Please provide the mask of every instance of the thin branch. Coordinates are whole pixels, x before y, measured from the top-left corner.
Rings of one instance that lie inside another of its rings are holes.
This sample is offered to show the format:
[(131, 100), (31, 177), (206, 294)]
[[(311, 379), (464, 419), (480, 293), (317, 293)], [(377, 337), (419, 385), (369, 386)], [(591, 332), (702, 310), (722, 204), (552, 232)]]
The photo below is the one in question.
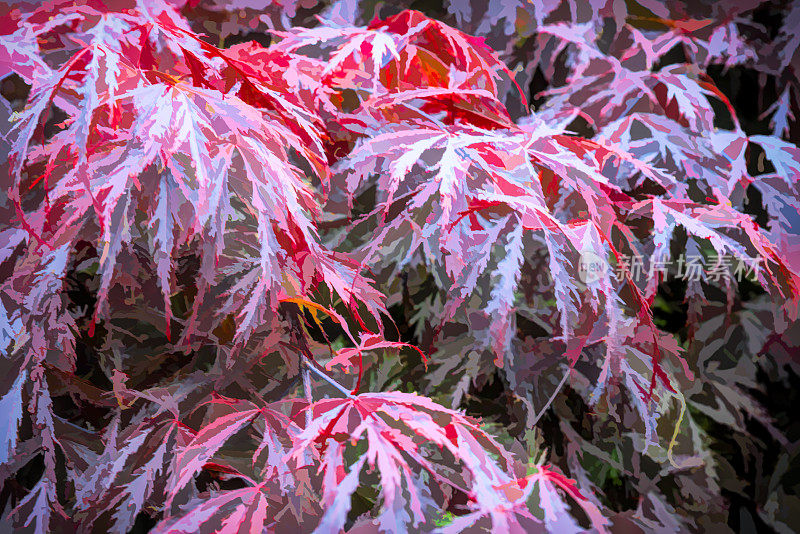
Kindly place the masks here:
[(568, 368), (559, 384), (548, 400), (538, 414), (534, 417), (532, 422), (530, 426), (534, 426), (537, 423), (547, 410), (563, 387), (569, 376), (572, 368)]
[(340, 384), (330, 377), (316, 366), (310, 359), (303, 355), (302, 357), (308, 369), (314, 372), (318, 376), (331, 385), (347, 397), (353, 398), (353, 396), (349, 390)]
[[(307, 402), (309, 406), (313, 403), (313, 399), (311, 389), (309, 366), (306, 362), (303, 366), (302, 374), (302, 378), (304, 393)], [(311, 412), (307, 410), (305, 413), (305, 417), (306, 427), (307, 427), (311, 424), (312, 416)]]

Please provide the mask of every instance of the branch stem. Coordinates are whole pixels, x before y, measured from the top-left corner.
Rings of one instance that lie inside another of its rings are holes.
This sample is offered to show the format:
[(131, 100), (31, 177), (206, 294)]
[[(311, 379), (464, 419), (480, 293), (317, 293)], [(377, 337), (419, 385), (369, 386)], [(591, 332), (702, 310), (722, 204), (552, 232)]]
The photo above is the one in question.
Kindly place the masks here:
[(347, 397), (353, 397), (350, 391), (325, 373), (314, 364), (310, 359), (303, 355), (303, 361), (305, 362), (307, 369), (312, 371), (319, 377), (331, 385)]

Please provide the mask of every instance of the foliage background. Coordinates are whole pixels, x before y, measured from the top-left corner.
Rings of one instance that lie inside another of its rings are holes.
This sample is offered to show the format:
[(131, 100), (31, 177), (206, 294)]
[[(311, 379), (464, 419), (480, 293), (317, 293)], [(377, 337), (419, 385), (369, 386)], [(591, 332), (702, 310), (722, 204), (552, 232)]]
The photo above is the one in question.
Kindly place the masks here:
[[(400, 253), (393, 249), (370, 264), (368, 276), (387, 298), (387, 338), (419, 347), (428, 356), (397, 346), (375, 352), (366, 362), (360, 390), (415, 392), (474, 417), (532, 473), (542, 460), (571, 478), (608, 520), (611, 531), (792, 532), (800, 530), (797, 396), (800, 331), (795, 317), (779, 308), (797, 306), (793, 297), (765, 291), (765, 283), (741, 283), (733, 291), (709, 282), (695, 288), (675, 277), (653, 288), (652, 320), (682, 355), (660, 361), (670, 378), (656, 385), (654, 411), (641, 408), (642, 392), (620, 377), (597, 395), (605, 343), (579, 347), (574, 363), (564, 355), (575, 349), (558, 337), (564, 312), (559, 292), (547, 284), (541, 243), (527, 246), (512, 312), (505, 312), (503, 327), (514, 333), (499, 342), (495, 324), (481, 316), (499, 283), (495, 278), (476, 285), (477, 300), (455, 311), (447, 307), (455, 287), (444, 271), (422, 257), (398, 266)], [(199, 0), (175, 5), (190, 27), (207, 42), (226, 50), (254, 40), (265, 47), (277, 40), (270, 31), (320, 26), (318, 15), (341, 24), (364, 25), (412, 9), (484, 40), (502, 58), (538, 119), (586, 140), (608, 135), (610, 125), (637, 112), (635, 92), (606, 107), (625, 88), (621, 60), (629, 60), (636, 31), (658, 44), (639, 71), (672, 73), (711, 82), (731, 104), (680, 87), (668, 97), (663, 112), (680, 138), (661, 161), (646, 144), (653, 129), (623, 148), (688, 183), (693, 173), (708, 184), (735, 171), (734, 157), (719, 162), (722, 144), (700, 145), (716, 131), (737, 131), (796, 144), (800, 136), (800, 8), (796, 2), (634, 2), (504, 1), (426, 2), (260, 2), (245, 0)], [(108, 326), (93, 319), (102, 285), (97, 269), (98, 248), (89, 238), (78, 240), (63, 283), (64, 307), (74, 310), (75, 354), (73, 378), (50, 362), (44, 364), (58, 430), (73, 437), (72, 455), (85, 461), (111, 461), (93, 443), (122, 406), (159, 400), (162, 393), (194, 407), (212, 394), (191, 382), (191, 370), (217, 371), (219, 354), (203, 346), (180, 353), (163, 334), (164, 313), (134, 308), (114, 311), (124, 326), (113, 344)], [(738, 156), (746, 174), (758, 177), (730, 194), (732, 204), (767, 230), (793, 276), (800, 266), (798, 195), (799, 153), (783, 148), (781, 161), (753, 141)], [(66, 480), (68, 450), (54, 456), (21, 447), (14, 462), (4, 462), (1, 501), (6, 525), (19, 527), (26, 517), (19, 510), (52, 468), (59, 480), (54, 500), (66, 503), (69, 529), (82, 522), (99, 530), (118, 523), (119, 494), (84, 491), (93, 507), (83, 507)], [(349, 224), (375, 208), (381, 193), (367, 187), (357, 191), (350, 214), (346, 196), (334, 189), (319, 226), (322, 242), (331, 249), (359, 250), (375, 229)], [(307, 323), (309, 351), (341, 350), (348, 343), (337, 319), (303, 304), (281, 320)], [(197, 291), (198, 258), (185, 249), (174, 263), (174, 292), (167, 297), (176, 323), (189, 319)], [(257, 389), (265, 397), (303, 397), (300, 360), (286, 357), (259, 370)], [(198, 474), (197, 493), (238, 490), (248, 485), (210, 463)], [(23, 112), (30, 89), (22, 76), (3, 71), (4, 113)], [(498, 82), (498, 97), (518, 124), (530, 124), (529, 110), (508, 76)], [(169, 528), (155, 498), (128, 521), (132, 533)], [(358, 515), (378, 508), (377, 483), (356, 491), (347, 526), (358, 525)], [(136, 489), (140, 464), (126, 465), (89, 481)], [(12, 281), (25, 266), (21, 249), (6, 242), (1, 276)], [(221, 345), (238, 345), (239, 328), (232, 319), (207, 329)], [(248, 450), (241, 435), (214, 462), (240, 467)], [(463, 513), (459, 496), (449, 495), (433, 522), (442, 527)], [(580, 51), (589, 46), (607, 63), (581, 71)], [(5, 392), (14, 392), (20, 367), (10, 351)], [(686, 104), (696, 115), (670, 109), (669, 100), (680, 93), (699, 100)], [(5, 22), (37, 6), (24, 3), (3, 5)], [(575, 504), (558, 512), (588, 528), (590, 520)], [(52, 136), (67, 115), (56, 109), (42, 135)], [(34, 442), (36, 423), (23, 420), (19, 443)], [(121, 447), (140, 433), (136, 416), (126, 422), (132, 433), (116, 436)], [(250, 395), (238, 384), (214, 392), (236, 399)], [(789, 188), (757, 186), (783, 171)], [(5, 285), (4, 303), (13, 324), (16, 295)], [(692, 250), (684, 233), (670, 242), (675, 253)], [(651, 185), (630, 183), (625, 191), (633, 196), (652, 193)], [(151, 303), (162, 299), (154, 276), (146, 290)], [(492, 251), (489, 265), (497, 268), (509, 252)], [(401, 240), (402, 229), (391, 228), (384, 244)], [(656, 372), (642, 353), (645, 383)], [(67, 45), (56, 41), (39, 44), (51, 51)], [(352, 371), (336, 375), (348, 384), (355, 378)], [(175, 433), (176, 448), (192, 438)], [(323, 383), (317, 395), (337, 395)], [(670, 379), (679, 393), (667, 392)], [(131, 451), (149, 459), (153, 452)]]

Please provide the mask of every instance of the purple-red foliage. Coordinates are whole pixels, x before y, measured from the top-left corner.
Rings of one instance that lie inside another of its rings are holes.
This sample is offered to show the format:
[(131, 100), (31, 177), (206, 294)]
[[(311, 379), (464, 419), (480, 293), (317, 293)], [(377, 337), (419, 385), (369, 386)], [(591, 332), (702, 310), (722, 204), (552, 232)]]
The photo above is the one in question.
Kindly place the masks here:
[[(127, 531), (148, 515), (156, 532), (337, 532), (346, 527), (392, 531), (481, 528), (499, 532), (606, 530), (610, 520), (588, 487), (495, 440), (479, 421), (417, 394), (388, 389), (371, 391), (365, 373), (383, 373), (381, 354), (418, 353), (426, 366), (455, 357), (470, 364), (459, 372), (453, 407), (479, 376), (520, 367), (517, 318), (538, 316), (562, 352), (567, 373), (587, 357), (598, 370), (581, 386), (592, 403), (624, 394), (634, 407), (644, 447), (661, 447), (674, 465), (673, 440), (660, 440), (659, 417), (694, 376), (677, 342), (655, 325), (651, 308), (658, 292), (658, 274), (643, 281), (626, 275), (623, 256), (642, 255), (647, 267), (672, 259), (677, 246), (704, 255), (709, 266), (723, 257), (759, 267), (756, 279), (770, 294), (781, 322), (797, 320), (800, 277), (797, 219), (800, 150), (787, 141), (797, 85), (789, 85), (774, 104), (774, 135), (748, 135), (727, 98), (697, 65), (758, 60), (735, 24), (661, 18), (657, 35), (619, 20), (615, 35), (599, 46), (597, 24), (615, 12), (593, 11), (592, 21), (549, 21), (557, 6), (537, 8), (528, 32), (543, 66), (566, 61), (570, 76), (547, 91), (547, 106), (517, 119), (506, 108), (508, 98), (527, 108), (526, 95), (507, 66), (485, 42), (412, 10), (356, 26), (342, 2), (311, 29), (277, 24), (272, 44), (213, 45), (186, 16), (251, 9), (251, 3), (124, 0), (2, 5), (0, 79), (15, 74), (31, 89), (3, 134), (7, 149), (1, 231), (3, 376), (0, 404), (5, 440), (0, 448), (6, 524), (36, 532)], [(439, 291), (430, 301), (410, 302), (427, 332), (415, 345), (398, 341), (387, 310), (400, 299), (397, 280), (409, 271), (432, 277)], [(451, 4), (451, 14), (478, 33), (517, 17), (521, 5), (487, 12), (481, 22), (471, 8)], [(742, 210), (750, 186), (760, 190), (771, 219), (766, 230)], [(691, 63), (655, 66), (676, 45), (693, 53)], [(769, 172), (752, 173), (747, 157), (756, 149), (771, 166)], [(603, 269), (588, 279), (579, 269), (588, 252)], [(569, 129), (578, 116), (592, 126), (594, 134), (577, 135)], [(716, 128), (716, 105), (730, 115), (730, 129)], [(703, 298), (705, 279), (689, 286), (687, 297)], [(293, 15), (297, 6), (275, 3), (276, 13)]]

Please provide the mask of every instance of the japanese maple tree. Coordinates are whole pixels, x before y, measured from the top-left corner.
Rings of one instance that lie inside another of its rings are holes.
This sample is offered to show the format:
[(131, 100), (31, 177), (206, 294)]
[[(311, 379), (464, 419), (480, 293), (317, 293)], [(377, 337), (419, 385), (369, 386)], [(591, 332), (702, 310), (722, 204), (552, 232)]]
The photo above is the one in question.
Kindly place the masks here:
[[(2, 363), (0, 461), (4, 526), (25, 532), (370, 532), (375, 531), (602, 532), (632, 524), (646, 530), (705, 530), (727, 521), (725, 466), (708, 445), (709, 417), (758, 446), (752, 420), (790, 452), (789, 440), (759, 400), (756, 372), (791, 375), (800, 295), (800, 150), (793, 142), (798, 128), (797, 5), (775, 7), (783, 22), (774, 36), (758, 23), (753, 6), (666, 7), (654, 2), (450, 2), (438, 14), (342, 1), (321, 5), (214, 0), (56, 1), (0, 4), (4, 176), (0, 238)], [(762, 105), (758, 124), (740, 117), (737, 105), (715, 79), (719, 69), (755, 69), (773, 101)], [(679, 263), (686, 324), (671, 330), (659, 316)], [(789, 492), (775, 489), (758, 513), (777, 530), (795, 525), (780, 509)], [(608, 486), (609, 468), (638, 496), (631, 511), (621, 510)], [(502, 410), (478, 410), (475, 398), (500, 403)], [(488, 392), (500, 383), (500, 400)]]

